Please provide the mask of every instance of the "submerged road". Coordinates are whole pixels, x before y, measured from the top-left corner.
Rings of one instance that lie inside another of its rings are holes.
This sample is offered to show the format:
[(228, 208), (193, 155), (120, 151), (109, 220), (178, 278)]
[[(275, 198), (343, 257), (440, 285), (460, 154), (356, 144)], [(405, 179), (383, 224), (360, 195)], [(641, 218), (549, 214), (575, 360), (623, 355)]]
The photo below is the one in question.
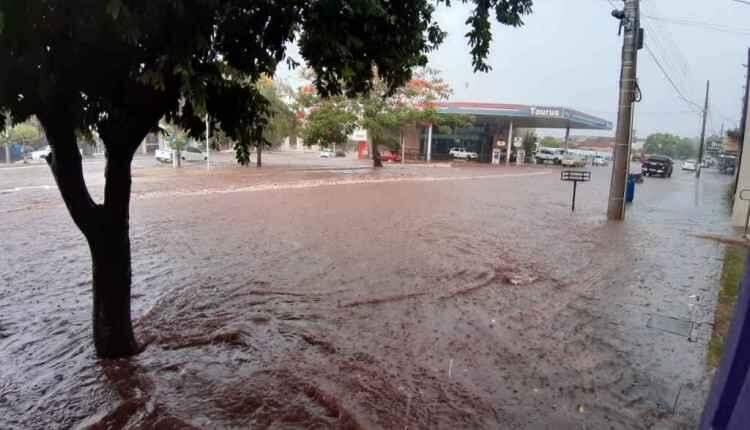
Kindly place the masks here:
[[(241, 168), (222, 162), (209, 172), (196, 164), (178, 172), (143, 158), (136, 162), (132, 207), (133, 301), (137, 337), (150, 343), (143, 353), (130, 360), (96, 361), (90, 339), (90, 260), (86, 244), (68, 216), (45, 166), (0, 170), (0, 428), (218, 428), (547, 428), (694, 428), (710, 381), (704, 363), (719, 283), (723, 246), (694, 235), (728, 233), (728, 212), (723, 199), (730, 178), (706, 170), (698, 183), (692, 175), (676, 171), (671, 179), (646, 178), (624, 223), (606, 223), (605, 214), (610, 169), (593, 167), (593, 181), (579, 186), (576, 214), (569, 212), (571, 184), (560, 182), (557, 168), (424, 167), (391, 165), (375, 173), (362, 162), (268, 154), (265, 169)], [(101, 195), (103, 162), (87, 162), (87, 179), (95, 196)]]

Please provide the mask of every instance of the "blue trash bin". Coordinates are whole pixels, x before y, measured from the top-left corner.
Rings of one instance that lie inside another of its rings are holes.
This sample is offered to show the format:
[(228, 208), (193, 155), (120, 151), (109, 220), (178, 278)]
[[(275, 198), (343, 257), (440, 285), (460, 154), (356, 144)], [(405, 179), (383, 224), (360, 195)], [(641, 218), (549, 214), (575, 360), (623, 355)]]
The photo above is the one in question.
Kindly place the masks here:
[(625, 199), (627, 203), (632, 203), (634, 198), (636, 182), (639, 175), (633, 174), (629, 174), (627, 181)]

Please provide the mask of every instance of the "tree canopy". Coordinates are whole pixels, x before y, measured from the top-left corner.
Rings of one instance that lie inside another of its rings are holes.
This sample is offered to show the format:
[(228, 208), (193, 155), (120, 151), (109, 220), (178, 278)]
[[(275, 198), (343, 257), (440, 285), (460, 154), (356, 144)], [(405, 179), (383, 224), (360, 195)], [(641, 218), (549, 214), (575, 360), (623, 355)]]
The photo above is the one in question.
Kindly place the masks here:
[[(83, 130), (93, 126), (107, 142), (107, 135), (123, 137), (120, 128), (126, 125), (140, 134), (142, 127), (153, 128), (162, 115), (197, 138), (203, 133), (205, 112), (229, 135), (239, 139), (243, 130), (263, 127), (267, 103), (255, 83), (264, 75), (272, 75), (290, 43), (296, 41), (303, 59), (315, 73), (315, 85), (322, 96), (343, 93), (354, 95), (371, 91), (375, 70), (389, 89), (394, 90), (411, 78), (412, 68), (427, 64), (427, 54), (442, 42), (445, 35), (433, 18), (436, 3), (450, 4), (450, 0), (393, 2), (368, 0), (286, 1), (211, 0), (156, 2), (137, 0), (32, 0), (0, 3), (0, 108), (9, 108), (15, 122), (37, 113), (44, 124), (51, 117), (63, 117)], [(521, 17), (531, 11), (532, 0), (475, 0), (475, 10), (467, 22), (471, 30), (467, 35), (475, 70), (489, 70), (485, 60), (489, 52), (491, 11), (500, 23), (517, 26), (522, 24)], [(246, 151), (237, 150), (240, 161), (246, 161)]]
[(554, 137), (548, 136), (546, 136), (541, 139), (540, 144), (541, 147), (554, 148), (560, 148), (562, 143), (560, 139)]
[(357, 115), (351, 109), (351, 107), (347, 101), (341, 97), (334, 97), (320, 100), (310, 111), (306, 118), (302, 133), (303, 140), (308, 145), (312, 145), (316, 144), (326, 148), (336, 144), (345, 144), (349, 135), (353, 132), (357, 125), (358, 121)]
[(647, 155), (662, 155), (678, 159), (683, 159), (696, 157), (698, 152), (696, 143), (692, 139), (686, 138), (682, 138), (678, 136), (666, 133), (656, 133), (648, 136), (644, 145), (643, 150)]
[(0, 133), (0, 142), (29, 144), (38, 140), (41, 136), (39, 131), (35, 126), (28, 122), (24, 122), (11, 127), (7, 132), (7, 139), (5, 133)]

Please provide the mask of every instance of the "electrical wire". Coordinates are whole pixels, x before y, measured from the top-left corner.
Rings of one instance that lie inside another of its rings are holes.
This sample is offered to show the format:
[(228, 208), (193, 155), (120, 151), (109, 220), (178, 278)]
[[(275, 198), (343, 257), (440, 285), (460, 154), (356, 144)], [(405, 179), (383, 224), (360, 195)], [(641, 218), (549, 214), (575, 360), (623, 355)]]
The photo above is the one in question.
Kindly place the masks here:
[(657, 56), (663, 59), (662, 62), (665, 70), (676, 70), (679, 72), (673, 75), (680, 79), (678, 83), (676, 78), (675, 82), (684, 94), (684, 88), (688, 87), (687, 82), (690, 82), (689, 69), (686, 63), (680, 64), (680, 60), (674, 56), (675, 50), (666, 47), (666, 43), (657, 31), (649, 25), (647, 21), (642, 22), (645, 26), (647, 33), (651, 35), (648, 39), (652, 49)]
[(677, 94), (679, 98), (686, 102), (690, 106), (697, 107), (697, 112), (702, 112), (703, 107), (687, 98), (677, 86), (674, 81), (670, 76), (661, 63), (657, 57), (651, 49), (648, 44), (643, 44), (649, 54)]
[[(645, 24), (648, 29), (654, 24), (650, 31), (654, 40), (663, 46), (661, 58), (670, 58), (674, 60), (673, 62), (676, 67), (680, 71), (687, 81), (690, 81), (690, 72), (689, 61), (680, 47), (675, 41), (672, 35), (668, 24), (659, 25), (659, 23), (645, 19), (640, 21)], [(654, 2), (645, 2), (643, 5), (643, 12), (641, 16), (648, 15), (658, 16), (661, 15), (659, 8)]]
[(745, 36), (750, 35), (750, 28), (731, 27), (725, 25), (706, 22), (657, 16), (646, 14), (642, 14), (641, 17), (651, 20), (669, 23), (677, 25), (688, 26), (725, 33)]
[(737, 120), (725, 115), (714, 107), (713, 106), (709, 106), (709, 110), (715, 112), (722, 120), (727, 121), (733, 126), (738, 124), (740, 122)]

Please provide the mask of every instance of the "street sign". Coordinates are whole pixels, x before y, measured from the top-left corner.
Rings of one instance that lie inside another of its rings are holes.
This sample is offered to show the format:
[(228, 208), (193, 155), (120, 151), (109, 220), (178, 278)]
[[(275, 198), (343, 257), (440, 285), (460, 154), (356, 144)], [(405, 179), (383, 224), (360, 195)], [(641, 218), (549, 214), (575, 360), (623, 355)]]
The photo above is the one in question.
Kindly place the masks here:
[(591, 171), (569, 170), (563, 170), (561, 173), (561, 181), (566, 181), (573, 182), (572, 210), (573, 213), (575, 210), (575, 206), (577, 186), (577, 182), (587, 182), (591, 180)]
[(561, 171), (561, 180), (563, 181), (582, 182), (586, 182), (590, 181), (591, 177), (591, 172), (589, 171), (565, 170)]

